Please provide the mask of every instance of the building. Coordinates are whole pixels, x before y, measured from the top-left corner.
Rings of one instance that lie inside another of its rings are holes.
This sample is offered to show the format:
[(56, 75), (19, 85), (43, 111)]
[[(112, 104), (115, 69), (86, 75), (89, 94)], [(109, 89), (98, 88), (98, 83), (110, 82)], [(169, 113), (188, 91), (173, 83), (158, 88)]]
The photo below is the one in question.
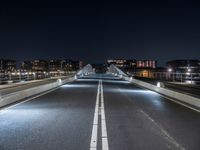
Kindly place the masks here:
[(32, 60), (30, 61), (24, 61), (21, 63), (20, 70), (26, 72), (26, 71), (30, 71), (39, 72), (48, 71), (48, 62), (44, 60)]
[(137, 60), (136, 63), (136, 67), (134, 75), (138, 77), (150, 78), (154, 78), (155, 77), (155, 73), (157, 70), (157, 61), (153, 60)]
[(110, 65), (112, 64), (120, 68), (129, 69), (131, 69), (132, 67), (132, 69), (136, 67), (136, 60), (132, 59), (126, 59), (128, 60), (124, 59), (109, 59), (108, 61), (107, 59), (107, 64)]
[(136, 60), (132, 59), (128, 59), (127, 61), (126, 59), (126, 66), (125, 64), (126, 68), (125, 69), (130, 72), (134, 72), (136, 68)]
[(32, 71), (32, 69), (33, 65), (31, 61), (23, 61), (21, 64), (20, 68), (21, 72), (27, 72)]
[(156, 67), (158, 68), (137, 68), (135, 75), (135, 76), (139, 77), (150, 78), (156, 79), (167, 78), (165, 77), (169, 74), (166, 74), (166, 68), (160, 67)]
[(16, 61), (15, 60), (7, 59), (0, 59), (0, 72), (3, 73), (14, 72), (16, 69)]
[(38, 72), (43, 72), (48, 70), (48, 65), (47, 61), (43, 60), (33, 60), (32, 62), (31, 60), (32, 66), (32, 70)]
[(33, 60), (29, 61), (24, 61), (22, 62), (20, 68), (20, 73), (21, 71), (22, 75), (25, 75), (29, 77), (30, 78), (31, 76), (35, 76), (32, 78), (36, 79), (35, 78), (39, 79), (46, 78), (48, 75), (48, 62), (44, 60)]
[(157, 67), (157, 61), (153, 60), (137, 60), (136, 65), (137, 68), (149, 68), (153, 69)]
[(84, 66), (84, 62), (83, 61), (79, 61), (79, 69), (83, 68)]
[(56, 59), (54, 60), (49, 60), (48, 63), (48, 70), (51, 71), (60, 71), (64, 70), (66, 62), (67, 61), (63, 60)]
[(43, 72), (52, 72), (74, 71), (79, 70), (82, 65), (82, 62), (79, 61), (67, 60), (53, 59), (48, 61), (44, 60), (40, 60), (24, 61), (21, 64), (20, 70), (25, 72), (26, 71)]
[(125, 68), (127, 64), (126, 62), (128, 61), (124, 59), (109, 59), (108, 61), (107, 59), (107, 64), (110, 65), (112, 64), (120, 68)]
[(69, 59), (65, 60), (61, 60), (55, 59), (57, 60), (50, 60), (48, 64), (48, 67), (49, 71), (75, 71), (79, 70), (82, 65), (82, 63), (80, 61), (68, 60)]
[(64, 67), (66, 71), (75, 71), (79, 70), (81, 66), (80, 67), (81, 63), (80, 61), (68, 60), (66, 60), (65, 62), (65, 66)]
[(185, 59), (183, 60), (173, 60), (166, 63), (166, 67), (169, 69), (167, 70), (171, 72), (182, 73), (188, 73), (186, 72), (199, 73), (200, 71), (200, 61), (198, 60), (189, 59)]
[(138, 69), (137, 70), (135, 76), (139, 77), (148, 78), (154, 78), (154, 69), (148, 68), (146, 69), (140, 68)]
[(107, 69), (107, 65), (105, 64), (92, 64), (93, 70), (97, 73), (106, 73)]

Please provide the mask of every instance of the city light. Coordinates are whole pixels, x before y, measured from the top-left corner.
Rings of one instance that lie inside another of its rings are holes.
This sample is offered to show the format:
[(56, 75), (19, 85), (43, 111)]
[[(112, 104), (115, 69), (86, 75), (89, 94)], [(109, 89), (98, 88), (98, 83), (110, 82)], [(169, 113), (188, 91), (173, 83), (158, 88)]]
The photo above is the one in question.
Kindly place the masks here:
[(191, 69), (189, 68), (186, 70), (189, 72), (191, 72)]
[(192, 73), (188, 72), (187, 71), (186, 75), (190, 75)]
[(170, 68), (169, 67), (168, 72), (172, 72), (172, 68)]
[(60, 79), (56, 80), (60, 83), (62, 83), (62, 80)]
[(157, 82), (157, 87), (161, 87), (161, 86), (160, 82)]

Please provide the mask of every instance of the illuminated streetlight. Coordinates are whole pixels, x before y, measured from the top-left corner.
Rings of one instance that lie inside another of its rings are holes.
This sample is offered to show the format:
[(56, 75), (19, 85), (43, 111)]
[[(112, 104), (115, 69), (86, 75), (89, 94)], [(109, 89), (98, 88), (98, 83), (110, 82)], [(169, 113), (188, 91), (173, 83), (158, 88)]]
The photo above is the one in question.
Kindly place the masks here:
[(168, 72), (172, 72), (172, 68), (170, 68), (169, 67)]
[(190, 72), (187, 72), (186, 75), (190, 75)]
[(157, 87), (161, 87), (161, 86), (160, 82), (157, 82)]

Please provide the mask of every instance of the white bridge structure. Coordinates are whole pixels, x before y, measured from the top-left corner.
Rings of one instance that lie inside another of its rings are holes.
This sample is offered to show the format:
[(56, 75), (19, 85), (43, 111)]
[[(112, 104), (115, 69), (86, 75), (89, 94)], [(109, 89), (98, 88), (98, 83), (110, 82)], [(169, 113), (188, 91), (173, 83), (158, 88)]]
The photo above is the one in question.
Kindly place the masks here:
[(122, 70), (115, 66), (115, 65), (112, 64), (108, 67), (107, 74), (112, 74), (121, 78), (127, 78), (128, 77), (127, 74), (125, 74)]
[(94, 72), (94, 70), (91, 64), (89, 64), (85, 66), (80, 70), (76, 73), (75, 78), (82, 77), (86, 75), (93, 74)]

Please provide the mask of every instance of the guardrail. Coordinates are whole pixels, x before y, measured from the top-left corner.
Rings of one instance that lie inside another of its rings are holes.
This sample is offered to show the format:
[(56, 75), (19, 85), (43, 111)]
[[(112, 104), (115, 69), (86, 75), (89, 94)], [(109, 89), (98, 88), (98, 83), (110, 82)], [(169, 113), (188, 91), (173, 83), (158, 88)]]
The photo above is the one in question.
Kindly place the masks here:
[(119, 77), (120, 78), (124, 78), (128, 77), (127, 74), (126, 74), (121, 70), (115, 66), (116, 65), (111, 64), (108, 69), (107, 73), (110, 74), (112, 74)]
[(163, 83), (161, 82), (160, 82), (156, 85), (151, 84), (140, 80), (135, 79), (131, 77), (129, 77), (122, 71), (118, 68), (116, 66), (112, 65), (109, 71), (113, 73), (118, 73), (116, 74), (121, 75), (124, 80), (127, 80), (138, 85), (148, 89), (156, 92), (166, 96), (174, 99), (175, 100), (185, 103), (189, 104), (190, 105), (198, 108), (199, 110), (200, 108), (200, 99), (186, 94), (181, 93), (164, 88), (165, 87)]
[(70, 77), (72, 78), (63, 79), (59, 79), (55, 82), (46, 84), (45, 85), (41, 85), (27, 89), (16, 92), (6, 95), (1, 96), (0, 99), (0, 107), (2, 107), (10, 104), (21, 100), (27, 98), (41, 93), (58, 87), (62, 85), (68, 83), (66, 82), (70, 82), (74, 80), (74, 77)]
[(134, 83), (143, 87), (151, 90), (166, 96), (169, 97), (173, 98), (174, 99), (188, 104), (194, 106), (198, 108), (200, 108), (200, 99), (192, 96), (177, 92), (167, 89), (163, 88), (165, 87), (160, 85), (162, 84), (159, 84), (156, 86), (146, 82), (142, 81), (132, 78), (128, 79), (126, 80), (128, 80), (133, 83)]
[(200, 83), (200, 73), (190, 72), (181, 73), (175, 72), (154, 72), (153, 70), (143, 69), (142, 70), (134, 72), (134, 73), (129, 72), (128, 74), (131, 76), (137, 77), (140, 78), (144, 78), (154, 80), (165, 81), (182, 82), (195, 84), (193, 83)]
[(41, 74), (30, 72), (32, 73), (19, 73), (21, 72), (15, 73), (17, 72), (13, 73), (9, 73), (5, 74), (4, 73), (0, 73), (0, 85), (3, 84), (7, 84), (14, 83), (30, 81), (45, 79), (49, 79), (53, 77), (65, 76), (69, 75), (73, 75), (77, 72), (72, 71), (74, 72), (70, 71), (72, 72), (68, 72), (57, 74), (53, 74), (45, 72)]
[(94, 71), (92, 65), (89, 64), (87, 65), (80, 70), (76, 73), (75, 78), (78, 78), (89, 74), (94, 73)]

